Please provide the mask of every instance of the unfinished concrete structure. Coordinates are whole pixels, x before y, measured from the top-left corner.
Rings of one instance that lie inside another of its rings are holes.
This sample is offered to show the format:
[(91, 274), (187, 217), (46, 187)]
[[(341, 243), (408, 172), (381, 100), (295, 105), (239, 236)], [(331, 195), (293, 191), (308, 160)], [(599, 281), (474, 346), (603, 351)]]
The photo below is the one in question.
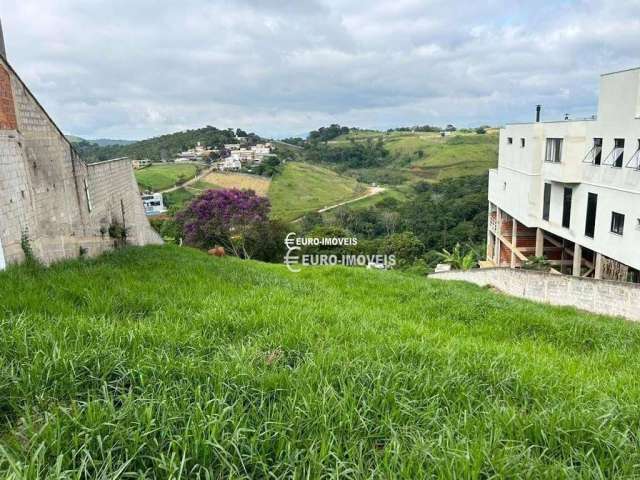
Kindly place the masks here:
[(573, 121), (540, 122), (540, 106), (535, 123), (507, 125), (500, 133), (499, 169), (490, 171), (489, 188), (489, 218), (487, 258), (492, 265), (518, 267), (533, 256), (546, 257), (555, 271), (581, 277), (640, 282), (640, 68), (607, 74), (601, 77), (598, 114), (590, 119)]
[(159, 244), (163, 242), (150, 226), (145, 215), (130, 160), (119, 159), (88, 165), (78, 156), (73, 147), (8, 63), (0, 24), (0, 269), (24, 259), (26, 250), (31, 250), (36, 257), (47, 264), (60, 259), (77, 257), (82, 254), (95, 255), (120, 245), (123, 239), (112, 238), (109, 232), (126, 231), (126, 243), (133, 245)]

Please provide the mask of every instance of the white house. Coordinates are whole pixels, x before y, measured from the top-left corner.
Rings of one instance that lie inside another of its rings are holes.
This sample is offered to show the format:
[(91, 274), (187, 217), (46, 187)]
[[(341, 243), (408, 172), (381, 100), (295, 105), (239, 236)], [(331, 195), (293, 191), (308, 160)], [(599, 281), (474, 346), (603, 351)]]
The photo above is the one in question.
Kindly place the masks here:
[(149, 216), (159, 215), (167, 212), (167, 208), (165, 206), (163, 200), (163, 195), (160, 193), (153, 194), (143, 194), (142, 197), (145, 213), (148, 217)]
[(138, 160), (139, 159), (135, 159), (131, 161), (132, 165), (132, 167), (136, 170), (151, 166), (152, 162), (148, 159), (144, 159)]
[(598, 115), (585, 120), (540, 121), (540, 107), (535, 123), (508, 125), (500, 131), (499, 167), (489, 173), (489, 220), (487, 258), (492, 265), (518, 267), (533, 256), (546, 257), (556, 271), (577, 276), (640, 282), (640, 68), (629, 70), (601, 75)]
[(218, 167), (220, 171), (239, 171), (242, 167), (242, 163), (237, 159), (231, 158), (233, 157), (229, 157), (218, 163)]

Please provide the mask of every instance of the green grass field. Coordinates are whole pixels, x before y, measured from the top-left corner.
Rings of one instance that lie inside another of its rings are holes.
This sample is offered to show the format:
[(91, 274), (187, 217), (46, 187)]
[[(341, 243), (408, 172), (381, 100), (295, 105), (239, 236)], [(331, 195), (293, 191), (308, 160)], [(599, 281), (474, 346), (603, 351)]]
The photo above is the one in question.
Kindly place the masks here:
[(197, 196), (209, 189), (219, 189), (222, 187), (200, 180), (186, 187), (182, 187), (169, 193), (164, 193), (164, 199), (166, 206), (172, 208), (173, 210), (177, 210), (181, 209)]
[(291, 275), (284, 267), (228, 258), (217, 259), (191, 249), (165, 246), (119, 251), (94, 260), (68, 262), (39, 272), (17, 267), (0, 274), (1, 333), (0, 340), (0, 475), (4, 478), (203, 478), (590, 478), (637, 477), (640, 467), (640, 382), (640, 329), (633, 323), (515, 300), (478, 287), (360, 269), (318, 268)]
[(282, 172), (273, 179), (268, 195), (272, 204), (274, 217), (282, 220), (289, 221), (299, 218), (306, 213), (349, 200), (364, 194), (366, 190), (366, 186), (359, 183), (353, 178), (340, 175), (330, 169), (299, 162), (288, 162)]
[(187, 181), (195, 177), (197, 173), (197, 166), (189, 164), (169, 164), (165, 165), (155, 165), (135, 171), (137, 181), (141, 189), (156, 191), (168, 189), (174, 187), (177, 181), (181, 177)]
[(388, 179), (393, 179), (393, 184), (412, 183), (420, 181), (436, 182), (449, 178), (470, 175), (480, 175), (497, 166), (498, 150), (498, 135), (496, 130), (490, 130), (488, 134), (480, 135), (473, 133), (458, 133), (442, 138), (439, 133), (423, 132), (389, 132), (355, 131), (337, 138), (328, 144), (338, 147), (352, 141), (364, 141), (382, 139), (391, 157), (390, 163), (382, 167), (354, 172), (358, 175), (365, 175), (367, 179), (376, 180), (380, 183), (390, 184)]

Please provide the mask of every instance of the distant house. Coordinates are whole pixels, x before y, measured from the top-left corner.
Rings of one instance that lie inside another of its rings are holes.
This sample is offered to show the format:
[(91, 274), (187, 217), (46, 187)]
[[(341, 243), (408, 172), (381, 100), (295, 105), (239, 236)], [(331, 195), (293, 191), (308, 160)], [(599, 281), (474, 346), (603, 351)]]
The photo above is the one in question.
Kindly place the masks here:
[(136, 170), (149, 166), (152, 164), (151, 160), (147, 159), (138, 160), (136, 159), (137, 160), (132, 160), (132, 167)]
[(162, 214), (167, 212), (167, 209), (164, 204), (163, 199), (163, 195), (160, 193), (156, 193), (154, 194), (143, 194), (142, 197), (145, 213), (148, 216), (153, 216)]
[(232, 151), (240, 149), (240, 145), (238, 144), (225, 144), (224, 147), (225, 150)]
[(241, 161), (232, 157), (230, 157), (218, 163), (218, 167), (220, 171), (239, 171), (242, 167)]

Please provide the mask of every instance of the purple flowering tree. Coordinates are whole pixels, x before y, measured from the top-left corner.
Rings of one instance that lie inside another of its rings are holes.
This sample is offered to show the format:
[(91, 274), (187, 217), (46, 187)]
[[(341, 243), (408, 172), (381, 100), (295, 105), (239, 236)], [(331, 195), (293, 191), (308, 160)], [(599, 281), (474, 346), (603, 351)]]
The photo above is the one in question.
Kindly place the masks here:
[(246, 190), (229, 189), (227, 190), (208, 190), (192, 201), (190, 205), (176, 215), (176, 221), (182, 232), (185, 243), (191, 246), (207, 249), (220, 245), (237, 256), (244, 258), (252, 258), (252, 246), (257, 243), (262, 232), (268, 231), (270, 223), (268, 218), (271, 207), (267, 198), (257, 196), (254, 191)]

